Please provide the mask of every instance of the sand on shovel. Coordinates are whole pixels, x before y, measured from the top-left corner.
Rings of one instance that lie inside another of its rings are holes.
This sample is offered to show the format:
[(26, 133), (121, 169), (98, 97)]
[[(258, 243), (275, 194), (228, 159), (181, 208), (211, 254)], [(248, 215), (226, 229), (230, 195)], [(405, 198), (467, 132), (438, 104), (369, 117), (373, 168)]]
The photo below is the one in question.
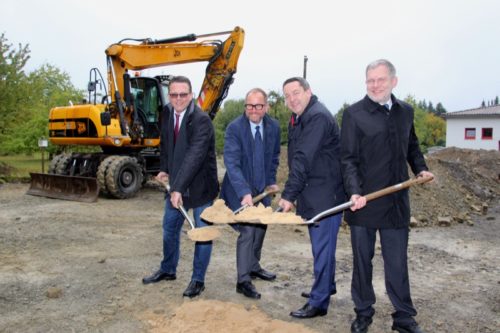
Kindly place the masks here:
[(225, 205), (225, 201), (222, 199), (217, 199), (213, 204), (213, 205), (205, 209), (201, 214), (201, 218), (212, 223), (217, 224), (223, 224), (234, 223), (236, 222), (234, 218), (235, 216), (231, 210)]
[(208, 227), (204, 227), (196, 228), (192, 229), (187, 232), (188, 237), (193, 241), (199, 241), (201, 242), (214, 240), (220, 236), (220, 232), (217, 228), (209, 226)]
[(304, 220), (299, 216), (292, 212), (272, 212), (272, 214), (270, 214), (263, 216), (259, 217), (261, 223), (264, 224), (304, 224)]
[(260, 202), (257, 206), (253, 206), (245, 208), (244, 210), (234, 216), (235, 221), (242, 223), (261, 223), (260, 221), (261, 217), (264, 217), (272, 214), (272, 207), (266, 207), (262, 204)]

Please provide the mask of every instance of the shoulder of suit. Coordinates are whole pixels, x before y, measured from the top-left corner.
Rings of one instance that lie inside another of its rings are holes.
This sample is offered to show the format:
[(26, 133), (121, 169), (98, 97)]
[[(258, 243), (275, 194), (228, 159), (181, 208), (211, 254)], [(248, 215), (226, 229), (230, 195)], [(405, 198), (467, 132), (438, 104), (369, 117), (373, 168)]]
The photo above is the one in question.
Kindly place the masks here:
[(397, 99), (397, 103), (401, 105), (401, 107), (402, 107), (407, 110), (412, 111), (414, 111), (414, 108), (408, 103), (401, 100)]

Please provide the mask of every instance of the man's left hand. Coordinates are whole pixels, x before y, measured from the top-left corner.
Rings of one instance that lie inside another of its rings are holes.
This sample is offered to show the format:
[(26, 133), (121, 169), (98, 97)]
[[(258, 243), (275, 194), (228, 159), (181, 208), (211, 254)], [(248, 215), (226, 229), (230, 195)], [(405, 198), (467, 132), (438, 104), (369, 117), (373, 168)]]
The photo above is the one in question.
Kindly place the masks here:
[(429, 182), (434, 182), (435, 178), (434, 174), (428, 171), (424, 171), (426, 170), (422, 171), (417, 175), (417, 178), (422, 177), (429, 178), (429, 177), (433, 179)]

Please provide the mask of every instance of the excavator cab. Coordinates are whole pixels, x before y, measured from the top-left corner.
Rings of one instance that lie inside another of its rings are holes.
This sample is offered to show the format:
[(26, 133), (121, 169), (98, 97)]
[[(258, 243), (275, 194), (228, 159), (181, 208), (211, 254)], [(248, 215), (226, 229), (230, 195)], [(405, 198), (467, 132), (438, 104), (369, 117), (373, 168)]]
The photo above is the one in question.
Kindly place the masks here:
[(160, 82), (156, 78), (140, 77), (130, 79), (130, 92), (132, 97), (134, 110), (137, 114), (137, 116), (143, 127), (142, 138), (158, 138), (160, 134), (159, 123), (160, 115), (164, 105), (166, 104), (166, 95)]

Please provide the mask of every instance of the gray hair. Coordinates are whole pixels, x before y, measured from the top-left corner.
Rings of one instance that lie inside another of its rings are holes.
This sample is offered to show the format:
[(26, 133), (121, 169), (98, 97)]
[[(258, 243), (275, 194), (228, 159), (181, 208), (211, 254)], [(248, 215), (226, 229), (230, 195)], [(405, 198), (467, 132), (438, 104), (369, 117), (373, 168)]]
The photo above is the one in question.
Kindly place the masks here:
[(245, 99), (247, 99), (249, 95), (258, 93), (262, 95), (264, 98), (265, 103), (267, 104), (268, 100), (268, 98), (267, 94), (263, 89), (259, 88), (254, 88), (247, 92)]
[(294, 82), (298, 82), (303, 89), (306, 90), (310, 89), (310, 85), (307, 80), (302, 77), (292, 77), (288, 79), (283, 83), (283, 88), (288, 84)]
[(369, 70), (372, 70), (379, 66), (385, 66), (389, 71), (389, 73), (391, 77), (395, 77), (396, 75), (396, 70), (393, 64), (389, 61), (385, 59), (379, 59), (370, 63), (366, 68), (365, 75), (367, 74)]

